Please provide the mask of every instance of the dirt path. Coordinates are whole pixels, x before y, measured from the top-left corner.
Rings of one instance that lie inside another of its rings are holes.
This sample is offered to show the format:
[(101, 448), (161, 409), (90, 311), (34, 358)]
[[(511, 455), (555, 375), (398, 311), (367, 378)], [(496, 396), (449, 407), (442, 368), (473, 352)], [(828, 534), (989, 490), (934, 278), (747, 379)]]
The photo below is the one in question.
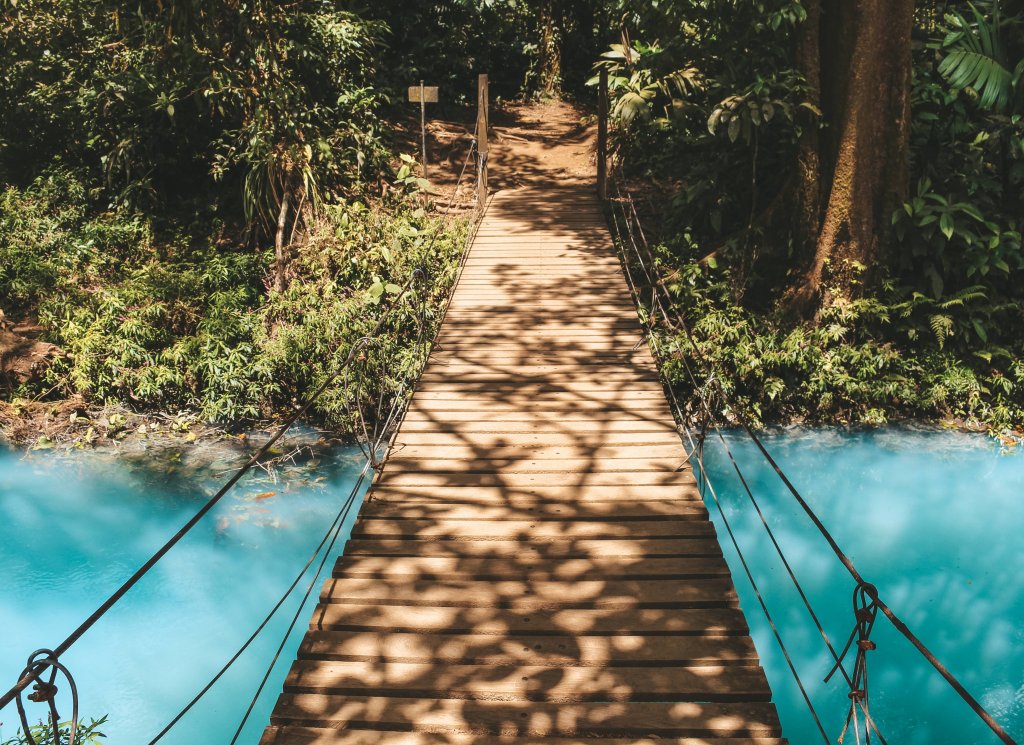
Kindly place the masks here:
[[(490, 191), (547, 185), (586, 186), (594, 184), (596, 176), (596, 124), (588, 121), (585, 111), (566, 103), (505, 104), (491, 111)], [(463, 167), (473, 133), (473, 112), (467, 110), (465, 118), (428, 121), (428, 148), (430, 164), (430, 180), (440, 205), (450, 198)], [(472, 173), (467, 173), (459, 190), (460, 204), (471, 206), (475, 182)], [(418, 154), (418, 142), (411, 131), (407, 130), (398, 137), (402, 151)]]

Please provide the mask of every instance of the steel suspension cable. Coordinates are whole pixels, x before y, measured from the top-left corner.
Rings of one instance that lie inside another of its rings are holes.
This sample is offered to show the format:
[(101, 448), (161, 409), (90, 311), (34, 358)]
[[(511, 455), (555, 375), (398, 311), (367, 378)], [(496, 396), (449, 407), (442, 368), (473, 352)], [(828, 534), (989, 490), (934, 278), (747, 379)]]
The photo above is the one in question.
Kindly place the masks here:
[[(777, 625), (770, 611), (732, 527), (727, 515), (710, 480), (702, 476), (702, 493), (705, 483), (725, 527), (731, 543), (740, 561), (745, 574), (797, 686), (800, 693), (825, 744), (830, 745), (830, 741)], [(680, 427), (690, 442), (691, 456), (696, 453), (702, 475), (706, 473), (703, 464), (703, 443), (695, 443), (689, 426)], [(642, 303), (642, 297), (633, 277), (628, 258), (623, 253), (623, 265), (630, 288), (638, 303)], [(676, 412), (681, 418), (685, 416), (672, 387), (667, 385)], [(612, 214), (618, 236), (623, 244), (621, 230), (613, 206)], [(655, 345), (654, 352), (660, 359), (660, 353)], [(623, 218), (628, 224), (628, 217), (623, 213)], [(644, 275), (650, 276), (644, 266)]]
[[(237, 728), (230, 745), (234, 745), (240, 736), (260, 697), (300, 617), (302, 611), (322, 571), (348, 515), (359, 485), (353, 490), (345, 507), (345, 515), (334, 530), (333, 535), (314, 576), (296, 610)], [(392, 407), (374, 442), (368, 443), (366, 464), (360, 476), (361, 481), (366, 475), (369, 468), (380, 469), (384, 464), (376, 462), (376, 453), (383, 450), (387, 459), (398, 431), (397, 423), (404, 417), (407, 407), (404, 395), (410, 384), (415, 385), (423, 369), (413, 379), (405, 378), (394, 398)], [(441, 321), (446, 314), (463, 269), (476, 229), (483, 216), (482, 212), (475, 217), (473, 229), (469, 231), (462, 247), (457, 274), (448, 291), (442, 306)], [(443, 216), (447, 216), (452, 210), (468, 166), (474, 155), (480, 158), (474, 138), (469, 149), (451, 198)], [(421, 296), (420, 316), (419, 320), (422, 342), (426, 353), (433, 344), (442, 324), (438, 323), (433, 339), (428, 342), (425, 337), (426, 325), (426, 296)], [(436, 234), (427, 248), (428, 254), (436, 239)], [(424, 354), (424, 366), (428, 356)]]
[[(301, 406), (296, 409), (275, 432), (198, 511), (111, 595), (52, 651), (53, 659), (58, 658), (65, 653), (115, 605), (176, 545), (211, 511), (245, 474), (249, 472), (302, 416), (306, 414), (316, 402), (348, 367), (354, 359), (355, 349), (349, 351), (343, 363), (320, 384)], [(48, 666), (41, 662), (29, 668), (7, 692), (0, 696), (0, 710), (14, 701), (23, 690), (37, 681)], [(383, 328), (388, 312), (402, 300), (415, 280), (413, 275), (390, 301), (368, 336), (374, 336)], [(469, 163), (477, 146), (473, 139), (457, 184), (444, 215), (448, 215), (452, 210)], [(430, 248), (439, 233), (435, 233), (429, 246)]]
[[(877, 588), (862, 577), (856, 567), (807, 502), (757, 435), (746, 413), (729, 394), (716, 375), (711, 373), (707, 379), (713, 384), (736, 417), (742, 428), (835, 554), (859, 587), (864, 587), (865, 591), (899, 633), (911, 643), (1005, 745), (1019, 745), (1004, 729), (883, 600), (878, 595)], [(714, 372), (716, 366), (700, 350), (692, 330), (680, 313), (675, 309), (667, 289), (659, 277), (653, 281), (666, 298), (676, 320), (676, 324), (683, 332), (698, 361), (706, 368), (710, 368)], [(639, 218), (631, 196), (628, 201), (639, 223)], [(616, 178), (617, 195), (622, 199), (619, 183)], [(689, 376), (697, 383), (687, 366)]]
[[(727, 454), (769, 538), (812, 621), (837, 667), (848, 684), (852, 685), (852, 681), (820, 620), (766, 518), (719, 427), (715, 423), (715, 416), (705, 396), (699, 392), (701, 387), (687, 359), (684, 355), (681, 360), (687, 374), (698, 393), (698, 400), (705, 410), (706, 421), (711, 423)], [(651, 275), (655, 270), (653, 257), (632, 198), (624, 198), (617, 178), (615, 183), (619, 206), (623, 213), (623, 219), (628, 228), (635, 220), (639, 235), (648, 253), (648, 262), (644, 261), (633, 230), (629, 228), (630, 241), (649, 285), (654, 286), (660, 284), (658, 277)], [(678, 326), (672, 320), (661, 297), (656, 294), (651, 294), (668, 327)], [(673, 386), (668, 385), (673, 406), (682, 414), (682, 408)], [(624, 204), (629, 204), (632, 209), (633, 220), (626, 214)], [(616, 215), (616, 231), (621, 233)]]
[[(53, 649), (54, 656), (58, 658), (65, 653), (130, 590), (221, 501), (243, 476), (251, 470), (300, 418), (306, 414), (320, 397), (351, 363), (354, 355), (351, 349), (343, 363), (320, 384), (301, 406), (297, 408), (275, 432), (193, 516), (57, 647)], [(10, 703), (27, 687), (37, 679), (39, 670), (33, 670), (20, 678), (16, 684), (0, 697), (0, 710)], [(374, 336), (383, 327), (388, 311), (406, 295), (415, 278), (410, 278), (392, 300), (370, 333)]]

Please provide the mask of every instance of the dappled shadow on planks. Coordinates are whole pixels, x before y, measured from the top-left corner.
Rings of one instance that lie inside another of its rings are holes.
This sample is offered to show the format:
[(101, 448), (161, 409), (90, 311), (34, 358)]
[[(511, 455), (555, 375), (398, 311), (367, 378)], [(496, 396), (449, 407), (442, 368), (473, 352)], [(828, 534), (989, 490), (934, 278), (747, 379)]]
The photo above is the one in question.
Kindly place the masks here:
[(263, 742), (427, 745), (434, 743), (642, 743), (647, 738), (692, 745), (779, 745), (777, 715), (714, 531), (688, 465), (596, 203), (580, 189), (547, 189), (499, 194), (480, 230), (433, 355), (396, 440), (389, 463), (378, 479), (319, 603)]

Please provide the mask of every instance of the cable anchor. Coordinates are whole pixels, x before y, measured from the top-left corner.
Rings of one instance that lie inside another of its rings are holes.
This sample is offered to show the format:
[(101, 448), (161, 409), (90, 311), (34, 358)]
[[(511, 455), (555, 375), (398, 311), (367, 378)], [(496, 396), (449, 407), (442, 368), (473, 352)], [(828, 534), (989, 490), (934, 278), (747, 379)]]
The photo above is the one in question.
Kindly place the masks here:
[(888, 745), (870, 714), (867, 653), (877, 649), (877, 645), (870, 638), (879, 608), (877, 587), (869, 583), (860, 581), (853, 592), (854, 627), (834, 666), (824, 679), (826, 683), (842, 668), (843, 661), (850, 650), (854, 649), (856, 654), (852, 676), (849, 680), (850, 690), (848, 694), (850, 704), (842, 731), (836, 741), (842, 745), (852, 724), (856, 745), (862, 743), (861, 730), (863, 718), (863, 744), (870, 745), (873, 731), (881, 745)]
[[(77, 687), (73, 677), (67, 667), (60, 663), (55, 652), (48, 649), (40, 649), (31, 654), (19, 679), (29, 678), (33, 680), (31, 692), (25, 697), (31, 702), (48, 704), (53, 745), (60, 745), (61, 725), (55, 699), (59, 689), (56, 683), (57, 674), (62, 675), (68, 684), (72, 700), (72, 718), (69, 726), (68, 745), (74, 745), (77, 736), (78, 716), (78, 696)], [(24, 737), (29, 745), (38, 745), (32, 733), (22, 696), (23, 690), (17, 693), (16, 703)]]

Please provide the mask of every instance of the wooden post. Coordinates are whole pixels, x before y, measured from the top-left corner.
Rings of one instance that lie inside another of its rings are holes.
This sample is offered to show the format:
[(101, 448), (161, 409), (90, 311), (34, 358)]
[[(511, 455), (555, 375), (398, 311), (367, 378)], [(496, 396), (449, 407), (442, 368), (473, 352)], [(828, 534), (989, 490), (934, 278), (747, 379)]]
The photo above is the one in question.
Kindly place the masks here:
[(599, 75), (598, 129), (597, 164), (597, 185), (598, 195), (601, 200), (607, 200), (607, 173), (608, 129), (609, 107), (608, 72), (606, 68), (601, 68)]
[(488, 139), (489, 117), (489, 79), (487, 74), (480, 74), (478, 78), (478, 112), (476, 133), (479, 158), (478, 177), (478, 206), (482, 211), (486, 205), (488, 194), (488, 164), (489, 144)]
[(422, 177), (428, 180), (427, 136), (426, 133), (426, 96), (425, 83), (421, 79), (420, 88), (421, 114), (422, 157)]

